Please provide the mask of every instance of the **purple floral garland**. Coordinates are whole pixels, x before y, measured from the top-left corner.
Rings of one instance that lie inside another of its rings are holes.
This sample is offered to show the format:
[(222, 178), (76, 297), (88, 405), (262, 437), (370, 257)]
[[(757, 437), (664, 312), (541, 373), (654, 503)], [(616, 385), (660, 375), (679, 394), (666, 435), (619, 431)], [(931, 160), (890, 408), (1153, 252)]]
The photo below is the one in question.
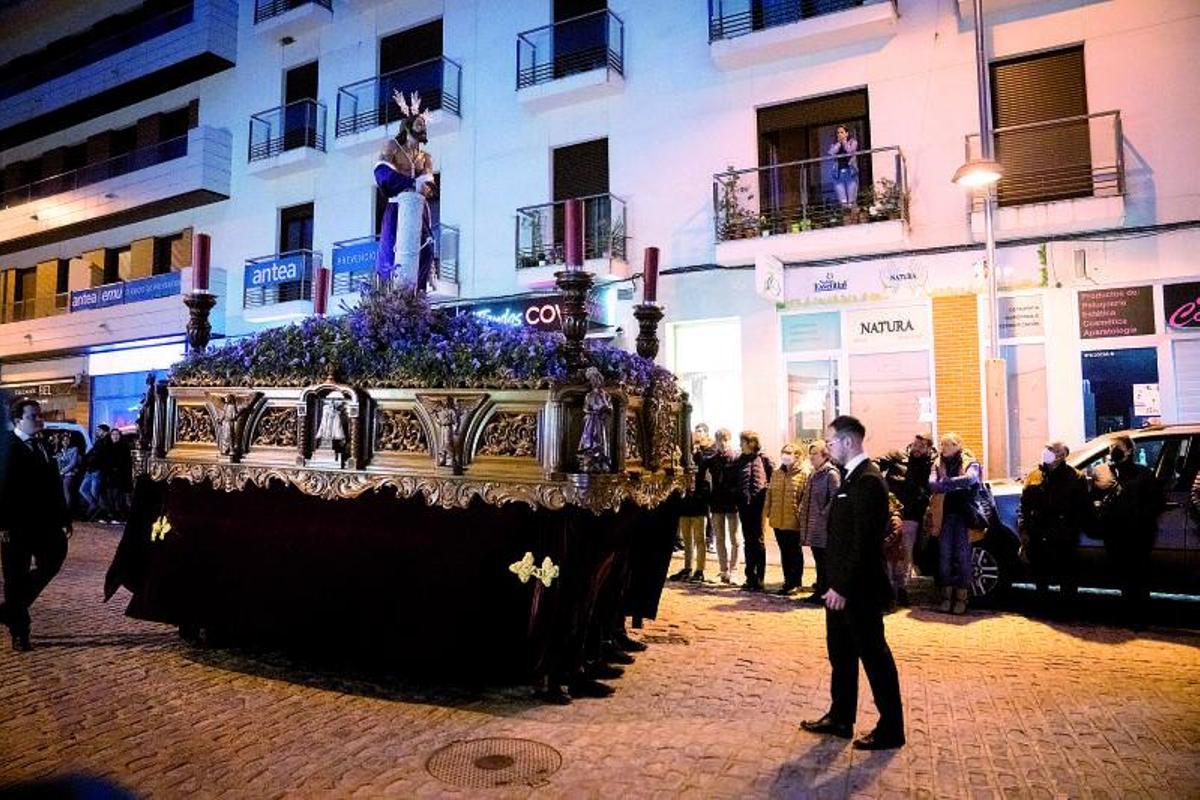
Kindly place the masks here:
[[(170, 380), (175, 385), (202, 386), (308, 386), (329, 378), (370, 388), (546, 388), (563, 382), (567, 376), (562, 335), (506, 325), (451, 308), (432, 308), (426, 299), (400, 287), (365, 288), (360, 304), (338, 318), (311, 317), (297, 324), (268, 330), (205, 351), (191, 352), (173, 367)], [(611, 385), (620, 385), (637, 392), (646, 392), (657, 377), (675, 383), (672, 375), (649, 360), (607, 344), (589, 342), (588, 357)]]

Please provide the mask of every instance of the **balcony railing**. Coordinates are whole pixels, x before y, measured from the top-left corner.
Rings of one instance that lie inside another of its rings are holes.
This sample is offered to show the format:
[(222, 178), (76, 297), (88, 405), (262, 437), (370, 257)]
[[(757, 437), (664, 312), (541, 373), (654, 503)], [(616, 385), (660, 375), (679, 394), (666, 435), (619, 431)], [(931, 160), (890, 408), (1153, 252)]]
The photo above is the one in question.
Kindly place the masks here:
[(256, 24), (309, 4), (314, 4), (332, 11), (332, 0), (256, 0), (255, 5), (254, 23)]
[(615, 14), (607, 9), (520, 33), (517, 39), (517, 88), (522, 89), (572, 75), (606, 67), (623, 75), (624, 43), (624, 22)]
[[(516, 242), (516, 265), (518, 269), (565, 263), (565, 201), (551, 203), (517, 209)], [(583, 256), (585, 260), (608, 258), (626, 261), (626, 202), (611, 193), (580, 198), (583, 202)]]
[(44, 49), (15, 59), (0, 67), (0, 99), (5, 99), (82, 68), (186, 25), (193, 20), (194, 2), (181, 2), (174, 8), (136, 22), (123, 24), (120, 30), (95, 38), (89, 37), (90, 31), (71, 37), (70, 46), (55, 42), (53, 51)]
[(310, 148), (325, 152), (326, 108), (324, 104), (311, 99), (305, 99), (252, 115), (250, 119), (250, 130), (248, 152), (248, 161), (252, 162), (273, 157), (285, 151), (301, 148)]
[[(1125, 181), (1122, 126), (1119, 111), (1107, 111), (1021, 125), (997, 128), (994, 132), (995, 157), (1004, 168), (1004, 174), (996, 186), (999, 206), (1013, 206), (1085, 197), (1111, 197), (1125, 194)], [(966, 136), (967, 161), (980, 156), (979, 135)], [(982, 206), (982, 196), (976, 196), (974, 201), (977, 211)]]
[[(330, 291), (333, 295), (350, 294), (358, 291), (364, 283), (369, 283), (374, 279), (378, 236), (368, 236), (333, 243), (333, 272)], [(458, 227), (441, 223), (434, 228), (434, 239), (436, 243), (435, 262), (435, 274), (439, 281), (459, 283), (459, 246), (460, 232)]]
[(709, 42), (742, 36), (759, 31), (862, 6), (883, 2), (895, 4), (895, 0), (709, 0)]
[(303, 249), (274, 254), (247, 260), (245, 266), (243, 308), (259, 307), (300, 300), (311, 300), (315, 271), (321, 267), (321, 252)]
[(168, 161), (186, 156), (188, 151), (188, 137), (184, 135), (162, 142), (133, 150), (96, 163), (87, 165), (0, 192), (0, 208), (8, 208), (80, 188)]
[(7, 323), (18, 322), (36, 318), (34, 298), (24, 300), (17, 300), (4, 308), (3, 322)]
[(338, 89), (336, 108), (336, 137), (344, 136), (367, 130), (396, 121), (400, 116), (400, 110), (392, 99), (393, 91), (398, 90), (407, 95), (415, 90), (420, 96), (423, 108), (430, 111), (441, 110), (460, 116), (461, 80), (461, 65), (447, 58), (439, 57), (418, 64), (344, 86)]
[(716, 238), (717, 242), (783, 233), (801, 233), (809, 230), (907, 218), (908, 193), (905, 160), (899, 148), (892, 146), (860, 151), (851, 156), (832, 156), (722, 173), (713, 176), (713, 200)]

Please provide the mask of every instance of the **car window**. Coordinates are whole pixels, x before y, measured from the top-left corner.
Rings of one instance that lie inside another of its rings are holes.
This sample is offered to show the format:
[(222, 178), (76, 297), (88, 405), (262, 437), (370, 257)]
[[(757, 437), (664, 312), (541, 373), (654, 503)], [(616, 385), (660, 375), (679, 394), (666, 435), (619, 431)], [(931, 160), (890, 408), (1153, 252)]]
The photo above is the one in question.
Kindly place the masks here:
[(1169, 491), (1189, 491), (1195, 478), (1200, 461), (1200, 437), (1193, 436), (1180, 438), (1174, 451), (1165, 457), (1160, 469), (1160, 476)]
[[(1168, 437), (1139, 437), (1134, 440), (1135, 452), (1134, 459), (1136, 463), (1156, 471), (1164, 447), (1168, 441)], [(1080, 464), (1078, 468), (1090, 475), (1094, 468), (1107, 461), (1108, 457), (1108, 450), (1102, 450)], [(1178, 441), (1178, 437), (1170, 437), (1170, 441)]]

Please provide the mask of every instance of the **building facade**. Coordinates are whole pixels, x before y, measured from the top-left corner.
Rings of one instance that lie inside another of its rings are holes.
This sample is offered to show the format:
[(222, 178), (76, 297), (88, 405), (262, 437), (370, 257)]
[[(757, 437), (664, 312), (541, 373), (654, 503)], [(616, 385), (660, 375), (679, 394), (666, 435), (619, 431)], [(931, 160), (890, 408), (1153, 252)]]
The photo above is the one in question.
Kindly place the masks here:
[[(382, 203), (371, 176), (380, 143), (395, 127), (391, 90), (418, 91), (430, 113), (430, 143), (439, 185), (432, 207), (439, 250), (438, 302), (469, 303), (494, 316), (554, 328), (553, 271), (562, 260), (563, 200), (584, 197), (586, 267), (597, 273), (596, 332), (632, 347), (643, 248), (662, 249), (661, 302), (668, 308), (661, 361), (684, 378), (699, 422), (758, 430), (773, 451), (786, 439), (815, 436), (836, 412), (863, 416), (873, 452), (904, 445), (916, 431), (958, 431), (977, 452), (985, 448), (983, 371), (988, 335), (981, 204), (950, 178), (979, 149), (973, 5), (969, 0), (683, 0), (679, 2), (422, 0), (194, 0), (138, 3), (9, 3), (0, 13), (4, 52), (17, 54), (0, 72), (0, 140), (4, 198), (0, 212), (0, 384), (62, 396), (54, 409), (76, 419), (120, 406), (123, 376), (164, 368), (181, 350), (183, 311), (178, 294), (191, 289), (190, 240), (195, 231), (211, 234), (217, 334), (234, 337), (311, 314), (317, 270), (331, 271), (331, 312), (353, 302), (355, 276), (369, 268)], [(1152, 420), (1200, 420), (1200, 270), (1190, 256), (1200, 248), (1200, 150), (1187, 144), (1200, 124), (1188, 43), (1200, 37), (1200, 8), (1187, 0), (984, 0), (995, 151), (1006, 172), (995, 192), (1000, 343), (1008, 372), (1010, 470), (1027, 469), (1050, 437), (1071, 441)]]

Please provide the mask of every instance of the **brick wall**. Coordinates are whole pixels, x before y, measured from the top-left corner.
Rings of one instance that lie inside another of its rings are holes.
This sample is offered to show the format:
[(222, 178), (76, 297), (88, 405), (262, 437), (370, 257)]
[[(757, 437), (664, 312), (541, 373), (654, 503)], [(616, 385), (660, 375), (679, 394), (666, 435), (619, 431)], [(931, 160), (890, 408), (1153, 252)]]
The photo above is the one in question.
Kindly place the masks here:
[(978, 304), (976, 294), (939, 297), (933, 298), (933, 323), (935, 378), (937, 390), (937, 429), (939, 433), (956, 432), (977, 458), (983, 459), (983, 435), (981, 369)]

